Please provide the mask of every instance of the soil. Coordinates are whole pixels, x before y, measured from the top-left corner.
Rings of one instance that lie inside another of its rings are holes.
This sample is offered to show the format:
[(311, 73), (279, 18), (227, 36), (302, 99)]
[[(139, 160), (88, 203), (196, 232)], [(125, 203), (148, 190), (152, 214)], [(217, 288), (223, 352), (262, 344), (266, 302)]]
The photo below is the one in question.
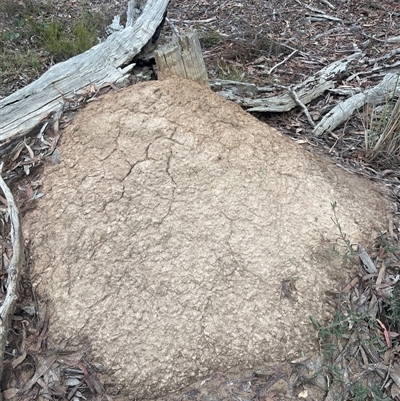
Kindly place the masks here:
[(329, 159), (314, 156), (233, 104), (195, 83), (173, 80), (142, 83), (122, 91), (105, 95), (79, 113), (63, 135), (60, 164), (45, 170), (43, 181), (44, 196), (36, 210), (24, 217), (25, 237), (31, 241), (33, 285), (41, 299), (49, 299), (48, 310), (51, 316), (49, 338), (52, 344), (82, 344), (90, 341), (93, 359), (110, 369), (125, 395), (133, 399), (150, 398), (173, 392), (215, 372), (261, 367), (266, 363), (282, 363), (282, 357), (293, 359), (316, 350), (315, 330), (308, 316), (324, 323), (332, 318), (334, 309), (325, 303), (325, 290), (339, 291), (352, 270), (344, 266), (343, 247), (333, 222), (332, 202), (337, 202), (342, 229), (353, 241), (371, 245), (379, 229), (386, 226), (388, 205), (370, 182), (333, 166)]

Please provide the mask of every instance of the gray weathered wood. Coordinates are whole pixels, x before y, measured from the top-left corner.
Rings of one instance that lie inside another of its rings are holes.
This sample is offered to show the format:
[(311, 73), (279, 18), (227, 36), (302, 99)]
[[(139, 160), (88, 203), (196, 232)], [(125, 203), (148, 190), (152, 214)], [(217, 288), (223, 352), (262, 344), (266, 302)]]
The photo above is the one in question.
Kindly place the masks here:
[(64, 103), (64, 98), (72, 98), (77, 94), (82, 93), (91, 85), (98, 87), (107, 83), (123, 83), (128, 79), (129, 73), (134, 66), (133, 59), (151, 39), (160, 25), (163, 21), (169, 0), (148, 0), (141, 15), (134, 21), (133, 25), (111, 35), (103, 42), (83, 53), (64, 62), (54, 65), (36, 81), (0, 101), (0, 143), (22, 136), (27, 133), (39, 124), (42, 119), (51, 113), (61, 111)]
[(326, 114), (316, 126), (313, 131), (313, 135), (320, 136), (327, 132), (330, 132), (343, 123), (352, 116), (354, 112), (364, 106), (365, 104), (376, 105), (383, 103), (389, 99), (396, 91), (400, 94), (399, 81), (399, 74), (388, 73), (380, 83), (374, 87), (366, 90), (362, 93), (357, 94), (336, 105), (330, 112)]
[(130, 0), (128, 3), (127, 18), (126, 27), (133, 26), (135, 22), (139, 17), (143, 11), (145, 6), (145, 1), (141, 0)]
[[(289, 111), (297, 106), (296, 102), (293, 98), (289, 91), (276, 96), (266, 97), (262, 96), (263, 92), (267, 92), (266, 88), (260, 88), (248, 85), (246, 89), (242, 83), (238, 83), (238, 88), (232, 90), (232, 85), (229, 86), (223, 85), (220, 80), (217, 84), (212, 83), (212, 89), (216, 88), (217, 93), (224, 97), (237, 103), (251, 112), (282, 112)], [(351, 62), (361, 57), (361, 53), (356, 53), (344, 59), (336, 61), (318, 72), (301, 83), (290, 88), (295, 92), (302, 103), (307, 104), (316, 98), (320, 96), (327, 90), (335, 88), (337, 75), (346, 70)], [(241, 92), (237, 89), (242, 87)]]
[[(10, 321), (13, 314), (18, 296), (18, 289), (24, 257), (23, 244), (23, 238), (20, 219), (19, 211), (11, 192), (1, 176), (2, 164), (0, 166), (0, 187), (4, 194), (8, 204), (8, 213), (11, 225), (11, 237), (13, 252), (10, 263), (7, 270), (8, 274), (6, 286), (7, 288), (7, 293), (4, 301), (0, 308), (0, 378), (3, 372), (4, 362), (4, 354), (7, 337), (10, 326)], [(0, 389), (0, 394), (1, 394), (4, 389)]]
[(184, 34), (175, 35), (170, 43), (155, 51), (154, 54), (157, 66), (158, 79), (162, 80), (172, 76), (177, 76), (183, 78), (192, 80), (197, 82), (204, 86), (209, 87), (208, 77), (201, 50), (199, 39), (196, 31), (192, 30)]

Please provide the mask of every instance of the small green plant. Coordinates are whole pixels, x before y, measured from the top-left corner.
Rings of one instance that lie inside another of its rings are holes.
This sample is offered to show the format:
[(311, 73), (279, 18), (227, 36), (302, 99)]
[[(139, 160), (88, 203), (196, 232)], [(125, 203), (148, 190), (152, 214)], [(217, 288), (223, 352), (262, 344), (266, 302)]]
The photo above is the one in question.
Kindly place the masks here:
[(12, 17), (16, 15), (21, 12), (21, 8), (25, 13), (32, 13), (37, 11), (38, 5), (36, 1), (34, 0), (24, 0), (20, 1), (10, 0), (4, 0), (0, 1), (0, 12), (5, 14), (10, 17)]
[[(9, 81), (17, 74), (25, 79), (30, 79), (26, 77), (33, 77), (37, 75), (41, 69), (40, 54), (34, 50), (28, 50), (22, 49), (17, 52), (7, 47), (0, 46), (0, 84), (8, 80)], [(0, 89), (0, 95), (7, 96), (9, 93)]]
[[(322, 360), (322, 371), (328, 382), (333, 399), (343, 400), (384, 400), (382, 393), (379, 388), (375, 388), (368, 386), (364, 383), (364, 377), (360, 376), (358, 380), (353, 381), (349, 381), (349, 373), (348, 368), (350, 363), (355, 368), (357, 367), (356, 356), (366, 349), (370, 350), (371, 355), (383, 355), (387, 349), (382, 341), (382, 334), (375, 319), (370, 316), (367, 311), (364, 313), (358, 313), (348, 310), (346, 312), (336, 311), (333, 319), (329, 324), (323, 325), (319, 324), (314, 318), (310, 317), (311, 321), (318, 331), (318, 337), (320, 345)], [(357, 333), (366, 333), (360, 335)], [(376, 337), (373, 333), (377, 333)]]
[[(344, 247), (344, 252), (343, 256), (345, 260), (349, 259), (356, 254), (357, 254), (357, 248), (358, 248), (357, 244), (352, 244), (345, 233), (344, 232), (341, 226), (336, 210), (338, 206), (336, 202), (332, 202), (331, 206), (333, 213), (333, 217), (331, 218), (339, 233), (339, 240), (343, 243)], [(337, 249), (334, 244), (333, 251), (334, 253), (339, 255), (340, 253), (338, 249)]]
[(93, 13), (90, 9), (87, 0), (77, 0), (74, 6), (75, 12), (73, 18), (56, 17), (59, 13), (54, 2), (46, 0), (0, 0), (0, 14), (3, 18), (0, 28), (0, 96), (5, 96), (29, 83), (51, 66), (55, 62), (62, 61), (85, 51), (97, 43), (98, 37), (102, 37), (109, 22), (109, 16), (103, 11)]
[(59, 61), (64, 60), (81, 53), (87, 50), (97, 43), (97, 38), (96, 27), (90, 14), (86, 13), (81, 19), (77, 21), (73, 27), (71, 32), (68, 32), (59, 22), (55, 21), (48, 23), (37, 24), (33, 19), (29, 19), (29, 21), (33, 31), (35, 31), (43, 47), (54, 57), (55, 61)]
[(356, 383), (353, 387), (351, 393), (351, 397), (348, 399), (356, 401), (362, 401), (366, 400), (368, 395), (369, 395), (370, 391), (367, 387), (360, 383)]
[(222, 37), (220, 33), (219, 32), (215, 30), (207, 33), (200, 37), (200, 42), (203, 48), (209, 48), (216, 44), (220, 41)]
[(386, 317), (390, 326), (391, 331), (397, 332), (399, 330), (400, 322), (400, 288), (398, 284), (394, 288), (391, 297), (387, 299), (387, 301), (384, 306), (386, 313)]
[(369, 387), (367, 383), (357, 383), (351, 387), (350, 392), (350, 396), (348, 399), (352, 401), (364, 401), (370, 399), (376, 401), (389, 401), (392, 399), (384, 396), (381, 390), (378, 386)]
[(396, 245), (393, 244), (393, 238), (390, 236), (389, 236), (381, 231), (379, 233), (379, 241), (381, 246), (382, 246), (386, 253), (400, 253), (400, 248)]

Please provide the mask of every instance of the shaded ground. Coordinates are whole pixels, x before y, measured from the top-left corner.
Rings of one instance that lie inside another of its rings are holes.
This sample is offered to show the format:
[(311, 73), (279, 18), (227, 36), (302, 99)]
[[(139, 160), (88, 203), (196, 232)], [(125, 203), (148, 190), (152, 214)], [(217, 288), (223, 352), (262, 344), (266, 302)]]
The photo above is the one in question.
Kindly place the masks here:
[[(177, 27), (193, 26), (200, 32), (207, 66), (210, 76), (256, 82), (260, 84), (275, 82), (286, 85), (297, 83), (331, 62), (354, 52), (355, 47), (361, 49), (371, 59), (386, 55), (393, 51), (393, 56), (375, 63), (378, 67), (385, 64), (396, 65), (399, 61), (399, 1), (372, 2), (314, 2), (308, 5), (298, 1), (275, 2), (253, 1), (240, 2), (176, 1), (170, 8), (169, 21)], [(339, 395), (345, 399), (366, 399), (374, 394), (379, 399), (395, 398), (400, 391), (393, 382), (398, 378), (397, 353), (400, 309), (397, 300), (397, 281), (399, 253), (397, 248), (398, 224), (396, 215), (371, 254), (381, 274), (367, 273), (360, 268), (360, 275), (347, 286), (342, 296), (331, 294), (340, 314), (327, 331), (320, 330), (321, 342), (333, 346), (339, 345), (340, 352), (329, 350), (325, 361), (336, 361), (331, 365), (324, 364), (323, 375), (344, 382)], [(258, 117), (292, 136), (333, 155), (338, 163), (385, 183), (396, 206), (398, 202), (398, 164), (396, 160), (373, 164), (364, 159), (364, 127), (371, 115), (361, 113), (358, 119), (352, 119), (334, 135), (321, 139), (309, 137), (310, 127), (299, 110), (279, 115), (259, 115)], [(245, 377), (238, 375), (236, 379), (220, 377), (211, 380), (209, 389), (200, 383), (191, 390), (171, 398), (176, 400), (279, 399), (281, 390), (271, 393), (266, 391), (280, 368), (276, 367), (260, 378), (251, 372)], [(84, 391), (91, 389), (96, 393), (95, 376), (102, 373), (102, 368), (85, 363), (85, 350), (70, 358), (71, 370), (55, 365), (43, 375), (44, 385), (32, 387), (38, 395), (40, 387), (55, 397), (65, 390), (65, 377), (72, 379), (68, 388), (72, 398), (74, 388)], [(27, 376), (18, 376), (19, 388), (23, 378), (31, 377), (36, 367), (43, 366), (48, 359), (46, 344), (46, 316), (29, 315), (34, 304), (29, 302), (17, 314), (13, 323), (15, 331), (21, 335), (25, 332), (23, 321), (31, 322), (25, 336), (36, 344), (34, 348), (44, 350), (41, 356), (31, 352), (24, 364), (18, 363)], [(10, 46), (19, 51), (30, 48), (39, 52), (39, 66), (35, 69), (30, 66), (6, 77), (0, 84), (0, 95), (4, 95), (27, 84), (52, 63), (52, 56), (41, 49), (34, 36), (21, 40), (1, 40), (0, 45)], [(322, 394), (315, 395), (316, 370), (322, 371), (317, 362), (302, 362), (289, 368), (289, 388), (300, 376), (309, 388), (308, 399), (321, 399)], [(370, 73), (370, 66), (366, 66), (365, 71), (351, 71), (343, 77), (343, 84), (366, 87), (381, 78)], [(109, 15), (117, 14), (126, 5), (125, 1), (100, 1), (84, 3), (83, 8), (91, 11), (98, 10)], [(54, 1), (58, 16), (67, 24), (81, 14), (81, 4)], [(22, 12), (0, 13), (0, 31), (15, 32)], [(328, 94), (308, 107), (317, 119), (323, 109), (328, 110), (341, 97)], [(33, 179), (20, 196), (32, 200), (41, 181)], [(386, 342), (376, 320), (377, 312), (385, 314), (378, 316), (391, 334)], [(7, 349), (10, 354), (21, 356), (24, 340)], [(269, 70), (290, 55), (294, 48), (298, 53), (268, 75)], [(3, 233), (5, 254), (9, 253), (7, 233)], [(322, 10), (331, 17), (340, 18), (342, 23), (322, 16), (318, 10)], [(104, 378), (109, 395), (114, 395), (111, 384)], [(345, 81), (353, 73), (359, 73), (352, 81)], [(57, 391), (46, 390), (50, 382)], [(394, 290), (394, 302), (387, 302)], [(354, 327), (358, 327), (357, 336), (352, 335)], [(164, 32), (171, 32), (168, 22)], [(307, 371), (308, 379), (299, 373)], [(393, 343), (388, 350), (388, 341)], [(100, 27), (99, 36), (104, 35)], [(255, 386), (248, 385), (257, 381)], [(364, 318), (366, 312), (370, 317)], [(29, 282), (26, 287), (29, 293)]]

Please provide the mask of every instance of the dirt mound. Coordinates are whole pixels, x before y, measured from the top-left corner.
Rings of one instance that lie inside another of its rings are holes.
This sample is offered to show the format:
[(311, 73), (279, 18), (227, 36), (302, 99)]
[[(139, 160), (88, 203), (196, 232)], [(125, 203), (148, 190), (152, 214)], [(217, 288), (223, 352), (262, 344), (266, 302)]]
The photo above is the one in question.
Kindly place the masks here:
[[(328, 319), (333, 310), (325, 301), (324, 291), (338, 289), (349, 272), (343, 267), (342, 248), (336, 244), (338, 232), (332, 221), (332, 202), (337, 202), (342, 229), (352, 241), (370, 242), (374, 229), (385, 226), (387, 204), (370, 182), (342, 171), (326, 159), (314, 156), (232, 104), (194, 83), (178, 80), (141, 84), (104, 97), (87, 107), (64, 133), (59, 166), (46, 169), (44, 180), (45, 196), (34, 211), (24, 221), (26, 236), (31, 239), (34, 264), (33, 280), (41, 296), (50, 300), (52, 313), (50, 332), (52, 341), (91, 342), (93, 357), (114, 371), (114, 375), (131, 398), (152, 397), (176, 390), (193, 380), (215, 371), (255, 367), (267, 361), (278, 361), (315, 348), (315, 332), (309, 320), (310, 315), (319, 320)], [(282, 283), (287, 286), (286, 295), (281, 292)], [(297, 292), (288, 284), (296, 281)]]

